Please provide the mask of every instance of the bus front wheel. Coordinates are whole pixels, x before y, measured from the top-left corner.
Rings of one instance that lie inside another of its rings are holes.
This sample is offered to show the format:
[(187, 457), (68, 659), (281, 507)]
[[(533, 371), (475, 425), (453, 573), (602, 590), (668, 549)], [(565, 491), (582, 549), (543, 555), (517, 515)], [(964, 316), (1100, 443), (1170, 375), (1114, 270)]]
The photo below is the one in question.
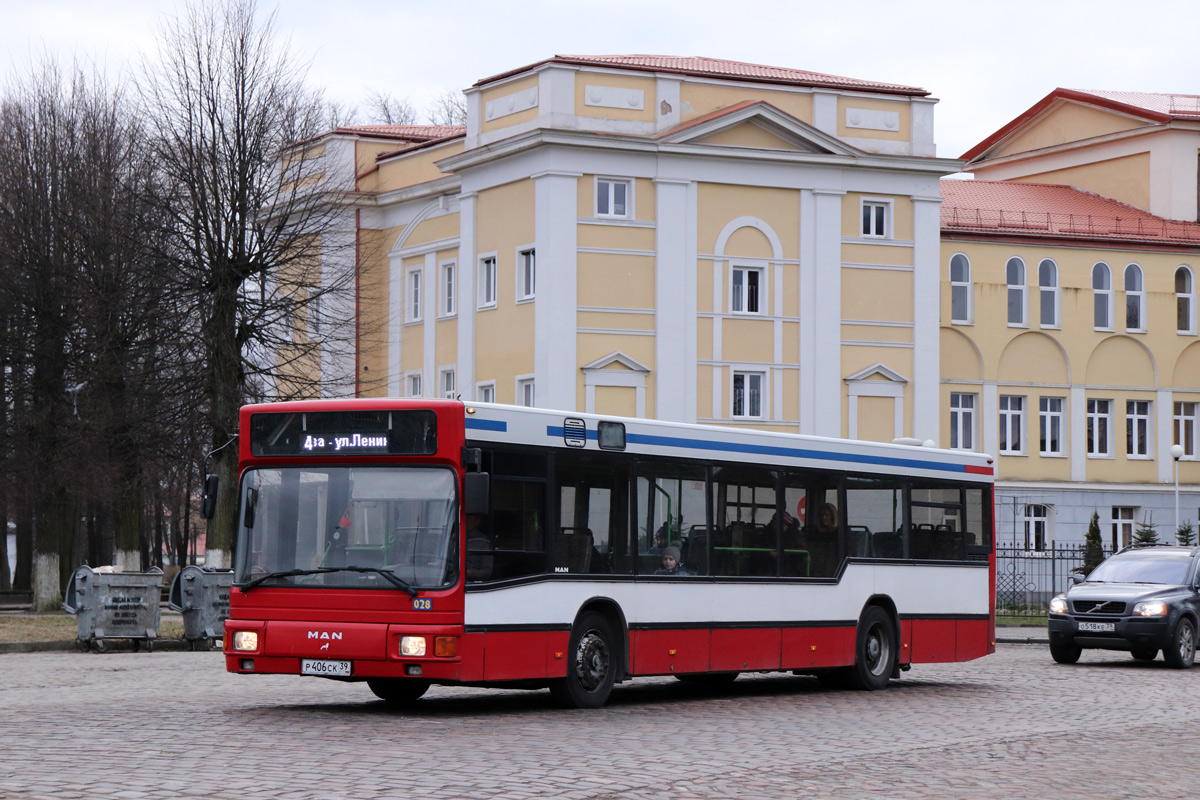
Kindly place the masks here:
[(572, 632), (569, 648), (569, 659), (566, 677), (551, 681), (550, 690), (555, 703), (566, 708), (599, 708), (605, 704), (614, 685), (620, 654), (616, 635), (607, 618), (597, 612), (587, 612), (580, 617)]
[(897, 658), (897, 645), (895, 629), (888, 613), (878, 606), (871, 606), (866, 610), (858, 626), (854, 665), (849, 674), (853, 687), (865, 690), (878, 690), (886, 687), (895, 669)]
[(379, 698), (391, 704), (402, 705), (415, 701), (425, 694), (430, 686), (430, 682), (405, 679), (394, 679), (380, 678), (378, 679), (369, 679), (367, 683), (372, 692)]

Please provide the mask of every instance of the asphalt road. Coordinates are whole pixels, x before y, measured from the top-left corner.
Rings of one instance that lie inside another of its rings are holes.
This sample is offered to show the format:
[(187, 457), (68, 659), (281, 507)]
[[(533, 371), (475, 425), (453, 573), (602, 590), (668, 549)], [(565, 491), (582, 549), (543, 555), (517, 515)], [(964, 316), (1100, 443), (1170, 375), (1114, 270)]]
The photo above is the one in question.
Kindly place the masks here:
[(777, 675), (745, 676), (721, 691), (705, 691), (668, 679), (644, 679), (618, 686), (608, 707), (594, 712), (553, 709), (547, 692), (433, 688), (412, 712), (398, 711), (375, 699), (366, 686), (308, 678), (228, 675), (219, 653), (25, 653), (0, 655), (0, 799), (270, 798), (274, 800), (354, 800), (376, 798), (740, 798), (1174, 798), (1194, 795), (1200, 768), (1200, 668), (1185, 672), (1133, 661), (1127, 654), (1087, 652), (1075, 667), (1055, 665), (1043, 644), (1001, 644), (996, 654), (971, 663), (917, 666), (883, 692), (829, 691), (810, 678)]

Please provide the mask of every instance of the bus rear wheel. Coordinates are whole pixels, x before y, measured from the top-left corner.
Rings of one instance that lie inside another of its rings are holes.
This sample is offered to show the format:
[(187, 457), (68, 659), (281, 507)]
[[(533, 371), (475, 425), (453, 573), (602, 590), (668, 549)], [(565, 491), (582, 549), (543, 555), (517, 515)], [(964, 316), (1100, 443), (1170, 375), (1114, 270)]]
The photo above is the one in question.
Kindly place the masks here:
[(395, 679), (379, 678), (367, 680), (369, 688), (379, 698), (391, 704), (404, 705), (415, 701), (425, 694), (430, 686), (430, 682), (404, 679)]
[(871, 606), (866, 610), (858, 626), (854, 665), (848, 675), (851, 685), (855, 688), (872, 691), (886, 688), (895, 669), (897, 658), (897, 646), (895, 629), (889, 615), (879, 606)]
[(555, 703), (566, 708), (598, 708), (604, 705), (608, 699), (615, 681), (620, 652), (615, 634), (609, 621), (601, 614), (594, 612), (587, 612), (580, 617), (572, 632), (569, 648), (569, 659), (566, 677), (551, 681), (550, 690)]

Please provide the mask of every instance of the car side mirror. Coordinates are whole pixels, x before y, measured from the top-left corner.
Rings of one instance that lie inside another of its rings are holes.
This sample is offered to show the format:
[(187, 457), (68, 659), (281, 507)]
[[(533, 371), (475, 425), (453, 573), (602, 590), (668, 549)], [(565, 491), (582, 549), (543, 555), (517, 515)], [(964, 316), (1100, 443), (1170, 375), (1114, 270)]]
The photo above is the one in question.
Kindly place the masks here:
[(483, 472), (467, 472), (464, 476), (464, 513), (468, 515), (485, 515), (489, 513), (490, 499), (490, 474)]
[(1070, 576), (1071, 581), (1075, 584), (1079, 584), (1085, 581), (1086, 576), (1079, 573), (1072, 573)]
[(208, 474), (205, 478), (201, 506), (201, 517), (207, 520), (211, 520), (215, 514), (219, 484), (219, 477), (215, 474)]

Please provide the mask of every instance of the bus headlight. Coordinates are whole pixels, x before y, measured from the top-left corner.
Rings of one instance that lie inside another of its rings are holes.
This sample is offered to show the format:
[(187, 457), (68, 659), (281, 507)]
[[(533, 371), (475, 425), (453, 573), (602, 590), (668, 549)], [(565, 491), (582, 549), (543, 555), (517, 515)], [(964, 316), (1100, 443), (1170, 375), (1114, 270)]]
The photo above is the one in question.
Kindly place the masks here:
[(1142, 616), (1162, 616), (1167, 614), (1167, 606), (1162, 600), (1155, 600), (1153, 601), (1145, 601), (1135, 604), (1132, 614)]
[(1068, 605), (1065, 595), (1058, 595), (1051, 600), (1049, 606), (1049, 612), (1053, 614), (1064, 614), (1068, 613)]
[(405, 636), (400, 639), (400, 655), (407, 657), (421, 657), (426, 655), (426, 639), (422, 636)]
[(236, 651), (257, 651), (259, 644), (258, 633), (254, 631), (235, 631), (233, 635), (233, 649)]

